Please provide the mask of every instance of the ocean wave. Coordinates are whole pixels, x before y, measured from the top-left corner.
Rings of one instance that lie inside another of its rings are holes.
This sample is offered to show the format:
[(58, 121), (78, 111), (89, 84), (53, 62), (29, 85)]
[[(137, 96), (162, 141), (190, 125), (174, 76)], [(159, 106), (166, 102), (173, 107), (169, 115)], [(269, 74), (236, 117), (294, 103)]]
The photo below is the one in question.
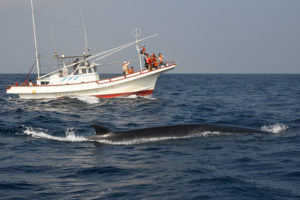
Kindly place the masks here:
[(34, 138), (46, 139), (51, 140), (67, 142), (79, 142), (88, 141), (88, 139), (82, 136), (76, 136), (73, 128), (67, 129), (66, 129), (65, 133), (65, 137), (61, 137), (55, 136), (50, 135), (42, 131), (34, 130), (33, 128), (29, 127), (25, 127), (25, 130), (22, 132), (25, 134), (33, 137)]
[(276, 134), (281, 132), (284, 131), (290, 127), (287, 125), (282, 124), (278, 123), (277, 123), (273, 125), (265, 125), (261, 127), (261, 130), (272, 133), (275, 133)]

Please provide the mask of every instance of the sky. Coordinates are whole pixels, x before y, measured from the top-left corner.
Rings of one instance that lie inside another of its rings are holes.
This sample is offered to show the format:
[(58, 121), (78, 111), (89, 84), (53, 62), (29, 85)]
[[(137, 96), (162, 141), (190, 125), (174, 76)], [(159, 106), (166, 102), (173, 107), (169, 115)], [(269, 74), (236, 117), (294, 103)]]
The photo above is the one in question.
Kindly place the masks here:
[[(300, 74), (300, 0), (150, 0), (34, 0), (34, 5), (37, 31), (38, 49), (41, 56), (42, 73), (50, 72), (55, 69), (56, 61), (53, 57), (54, 49), (66, 55), (81, 54), (84, 50), (84, 35), (80, 13), (82, 9), (87, 30), (88, 43), (92, 54), (95, 54), (134, 41), (132, 31), (136, 26), (142, 30), (142, 38), (158, 32), (158, 36), (143, 42), (146, 47), (146, 51), (150, 53), (162, 53), (168, 61), (174, 61), (179, 64), (172, 73), (252, 73), (258, 74), (269, 73), (283, 73)], [(27, 73), (34, 61), (35, 57), (30, 0), (0, 0), (0, 56), (1, 60), (0, 73)], [(98, 62), (100, 63), (121, 62), (125, 60), (136, 60), (138, 56), (134, 46)], [(117, 73), (121, 71), (121, 67), (118, 63), (114, 65), (105, 65), (97, 70), (101, 73)]]

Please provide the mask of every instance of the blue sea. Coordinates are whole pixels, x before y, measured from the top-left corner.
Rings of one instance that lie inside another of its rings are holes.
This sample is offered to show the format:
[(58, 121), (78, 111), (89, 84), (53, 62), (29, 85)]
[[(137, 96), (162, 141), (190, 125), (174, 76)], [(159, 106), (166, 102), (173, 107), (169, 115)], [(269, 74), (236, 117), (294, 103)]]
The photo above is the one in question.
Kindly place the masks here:
[[(45, 100), (21, 100), (14, 96), (7, 95), (4, 90), (8, 84), (23, 81), (26, 75), (22, 74), (0, 74), (1, 95), (0, 100), (0, 199), (68, 199), (127, 199), (132, 200), (139, 199), (220, 199), (225, 200), (300, 199), (300, 75), (287, 75), (191, 74), (165, 74), (160, 77), (152, 96), (145, 98), (131, 96), (127, 98), (101, 99), (90, 97), (73, 97)], [(216, 124), (243, 127), (267, 131), (266, 135), (257, 133), (247, 134), (243, 133), (205, 132), (196, 137), (184, 138), (177, 137), (144, 139), (115, 142), (94, 142), (87, 139), (96, 132), (89, 124), (98, 124), (114, 131), (124, 131), (142, 128), (183, 124)]]

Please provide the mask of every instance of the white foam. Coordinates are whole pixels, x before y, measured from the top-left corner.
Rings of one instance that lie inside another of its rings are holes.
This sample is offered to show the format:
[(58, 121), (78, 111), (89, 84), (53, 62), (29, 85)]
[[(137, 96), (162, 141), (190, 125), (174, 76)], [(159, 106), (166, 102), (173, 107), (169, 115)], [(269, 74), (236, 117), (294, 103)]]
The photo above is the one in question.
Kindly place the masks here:
[(102, 144), (119, 145), (130, 145), (146, 143), (162, 141), (168, 140), (183, 139), (191, 138), (196, 137), (206, 137), (223, 135), (225, 133), (217, 132), (213, 132), (207, 131), (205, 132), (197, 133), (186, 136), (178, 137), (166, 137), (148, 138), (141, 138), (132, 140), (128, 140), (118, 141), (117, 142), (110, 140), (105, 139), (95, 140), (95, 142), (102, 143)]
[(100, 103), (100, 99), (98, 97), (90, 96), (73, 96), (69, 98), (74, 98), (78, 99), (78, 100), (88, 104), (95, 104)]
[(131, 98), (134, 99), (139, 97), (135, 94), (132, 94), (126, 97), (127, 98)]
[(151, 95), (143, 96), (143, 98), (151, 100), (156, 100), (158, 99), (154, 97), (153, 94), (149, 94)]
[(132, 99), (141, 98), (153, 100), (156, 100), (156, 98), (154, 98), (152, 94), (143, 96), (140, 96), (135, 94), (131, 94), (131, 95), (124, 97), (119, 97), (122, 98), (127, 98)]
[(272, 133), (279, 133), (289, 128), (287, 125), (281, 124), (279, 123), (277, 123), (273, 125), (265, 125), (261, 127), (261, 130)]
[(30, 127), (24, 127), (27, 129), (23, 132), (26, 134), (31, 136), (35, 138), (38, 138), (52, 140), (58, 141), (71, 142), (77, 142), (88, 141), (88, 139), (84, 137), (75, 135), (75, 131), (72, 129), (67, 129), (65, 133), (67, 135), (64, 137), (59, 137), (50, 135), (45, 133), (41, 131), (38, 131), (34, 130)]

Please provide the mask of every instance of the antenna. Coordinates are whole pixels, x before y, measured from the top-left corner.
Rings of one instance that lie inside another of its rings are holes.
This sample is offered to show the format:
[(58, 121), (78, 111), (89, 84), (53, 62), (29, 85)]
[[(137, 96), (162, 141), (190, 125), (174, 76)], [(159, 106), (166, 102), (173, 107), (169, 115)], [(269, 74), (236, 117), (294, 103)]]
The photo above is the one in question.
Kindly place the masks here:
[(36, 58), (37, 74), (39, 79), (40, 75), (40, 70), (39, 65), (40, 67), (39, 58), (37, 46), (36, 29), (35, 22), (34, 12), (33, 5), (33, 0), (31, 0), (32, 17), (33, 28), (34, 36), (35, 50)]
[(141, 29), (139, 28), (135, 28), (132, 30), (132, 34), (136, 39), (136, 49), (138, 53), (140, 66), (140, 71), (142, 71), (142, 65), (141, 56), (138, 45), (138, 37), (141, 36)]
[(87, 38), (86, 25), (84, 19), (83, 13), (81, 7), (80, 9), (81, 18), (82, 22), (83, 28), (85, 40), (85, 45), (84, 50), (85, 48), (85, 54), (89, 53), (88, 43)]
[(57, 51), (56, 42), (55, 41), (54, 32), (52, 27), (50, 27), (51, 36), (52, 44), (53, 42), (54, 53), (54, 57), (57, 57), (58, 56)]

